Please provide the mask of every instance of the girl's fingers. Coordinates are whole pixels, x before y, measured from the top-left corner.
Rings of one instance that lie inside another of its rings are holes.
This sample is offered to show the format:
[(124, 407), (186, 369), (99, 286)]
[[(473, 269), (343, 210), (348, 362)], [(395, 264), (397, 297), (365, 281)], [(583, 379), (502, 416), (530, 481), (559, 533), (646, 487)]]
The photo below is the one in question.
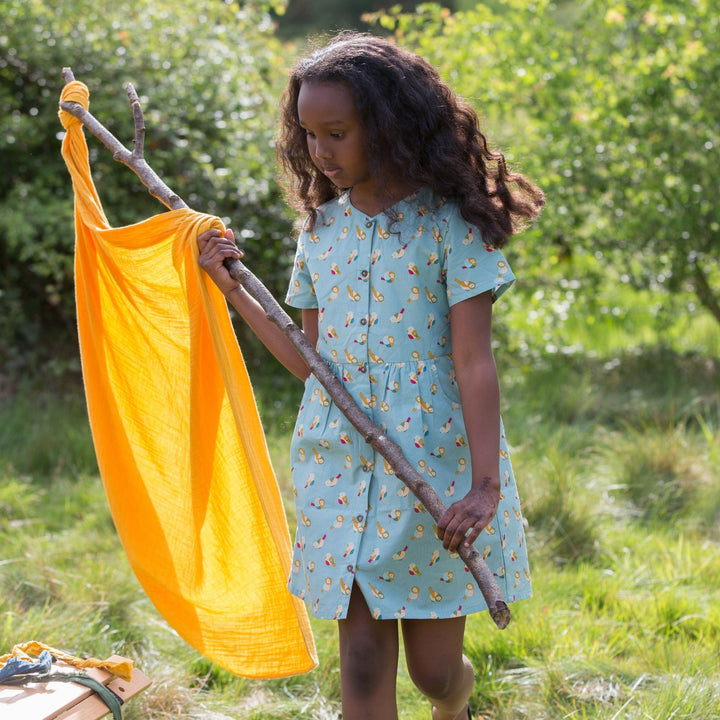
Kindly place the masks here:
[(216, 245), (211, 242), (209, 242), (202, 250), (198, 259), (200, 264), (204, 267), (208, 267), (216, 264), (218, 255), (222, 250)]
[(448, 508), (440, 519), (437, 528), (437, 534), (439, 539), (443, 541), (446, 535), (451, 536), (454, 530), (455, 518), (452, 506)]
[(200, 234), (197, 239), (198, 245), (201, 253), (208, 244), (214, 243), (227, 244), (237, 247), (235, 243), (233, 231), (229, 228), (225, 231), (224, 236), (219, 229), (212, 228)]
[(220, 231), (216, 229), (211, 229), (206, 231), (199, 235), (197, 239), (198, 245), (200, 252), (202, 252), (204, 248), (212, 239), (212, 238), (220, 236)]
[[(455, 551), (462, 540), (466, 531), (467, 527), (461, 517), (457, 515), (453, 515), (445, 524), (444, 529), (440, 538), (446, 550)], [(465, 525), (465, 530), (462, 529)]]
[(451, 505), (439, 520), (437, 535), (446, 549), (454, 553), (461, 544), (469, 547), (477, 539), (482, 531), (491, 520), (496, 511), (496, 506), (493, 511), (469, 496)]
[(457, 550), (460, 545), (464, 543), (469, 546), (472, 542), (470, 538), (474, 539), (473, 534), (475, 533), (473, 521), (469, 519), (460, 524), (453, 540), (453, 551)]
[(198, 237), (198, 245), (200, 252), (199, 262), (204, 267), (215, 262), (220, 263), (226, 258), (230, 257), (239, 258), (243, 257), (243, 254), (232, 241), (218, 236), (211, 236), (203, 245), (201, 240), (202, 236)]
[(204, 254), (211, 259), (215, 259), (219, 257), (223, 259), (230, 257), (239, 257), (243, 256), (236, 246), (232, 245), (216, 243), (208, 248), (208, 249)]
[(444, 525), (443, 531), (438, 524), (438, 535), (442, 541), (445, 548), (453, 553), (462, 543), (469, 547), (475, 541), (485, 527), (482, 521), (475, 520), (471, 517), (463, 517), (459, 515), (453, 515)]
[(226, 297), (240, 285), (230, 274), (228, 270), (224, 265), (224, 261), (229, 258), (240, 258), (244, 256), (235, 243), (233, 231), (228, 228), (224, 233), (216, 229), (210, 229), (198, 235), (197, 240), (199, 253), (198, 264), (209, 276)]
[(471, 528), (470, 532), (465, 538), (464, 543), (466, 547), (471, 546), (479, 536), (483, 529), (484, 529), (481, 525), (481, 523), (476, 523), (470, 526)]

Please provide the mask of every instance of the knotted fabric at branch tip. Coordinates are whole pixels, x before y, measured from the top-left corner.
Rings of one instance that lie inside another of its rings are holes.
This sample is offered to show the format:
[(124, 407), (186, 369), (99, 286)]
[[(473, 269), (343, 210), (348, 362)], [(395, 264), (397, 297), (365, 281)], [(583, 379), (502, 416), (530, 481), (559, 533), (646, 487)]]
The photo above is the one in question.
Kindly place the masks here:
[[(61, 94), (60, 102), (75, 102), (81, 105), (85, 110), (89, 109), (89, 89), (84, 83), (75, 80), (65, 85)], [(60, 107), (59, 112), (59, 117), (62, 124), (66, 130), (75, 125), (81, 125), (80, 120), (70, 113)]]

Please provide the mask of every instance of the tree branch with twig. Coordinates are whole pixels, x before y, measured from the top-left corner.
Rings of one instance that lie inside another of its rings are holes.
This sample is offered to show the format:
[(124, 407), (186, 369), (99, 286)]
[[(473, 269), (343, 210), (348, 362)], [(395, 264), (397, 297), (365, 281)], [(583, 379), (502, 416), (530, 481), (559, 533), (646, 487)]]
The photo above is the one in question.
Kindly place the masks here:
[[(398, 477), (422, 503), (437, 523), (447, 509), (433, 488), (422, 478), (405, 457), (400, 447), (392, 442), (364, 413), (308, 340), (303, 332), (292, 320), (262, 283), (238, 259), (227, 259), (225, 263), (231, 275), (261, 305), (269, 320), (276, 324), (289, 339), (340, 410), (374, 450), (386, 459)], [(170, 209), (188, 208), (187, 204), (165, 184), (144, 159), (145, 124), (141, 104), (133, 86), (128, 83), (126, 87), (132, 110), (135, 128), (133, 151), (129, 150), (82, 105), (75, 102), (61, 102), (60, 107), (78, 119), (111, 152), (114, 159), (130, 168), (147, 188), (150, 194)], [(506, 628), (510, 620), (510, 611), (493, 575), (475, 548), (461, 545), (458, 552), (472, 574), (487, 603), (490, 615), (500, 629)], [(75, 81), (71, 68), (63, 68), (62, 75), (66, 84)]]

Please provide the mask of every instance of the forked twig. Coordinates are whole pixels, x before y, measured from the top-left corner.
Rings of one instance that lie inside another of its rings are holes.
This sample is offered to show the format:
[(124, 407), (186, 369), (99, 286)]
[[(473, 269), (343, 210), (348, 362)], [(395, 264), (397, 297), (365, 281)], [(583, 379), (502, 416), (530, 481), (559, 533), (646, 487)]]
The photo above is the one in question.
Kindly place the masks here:
[[(78, 119), (111, 152), (114, 159), (132, 169), (148, 189), (149, 193), (171, 210), (188, 208), (187, 204), (165, 184), (144, 159), (144, 145), (145, 129), (142, 108), (134, 87), (129, 82), (125, 87), (129, 98), (133, 114), (135, 131), (134, 148), (132, 153), (86, 109), (78, 102), (61, 102), (60, 107)], [(66, 85), (75, 80), (71, 67), (64, 67), (61, 74)]]
[[(447, 508), (432, 487), (421, 477), (404, 456), (400, 447), (392, 442), (362, 411), (299, 328), (262, 283), (238, 259), (228, 259), (225, 263), (230, 273), (261, 306), (270, 320), (278, 326), (291, 342), (339, 408), (372, 448), (386, 459), (398, 477), (422, 503), (437, 523)], [(142, 109), (137, 95), (132, 85), (127, 83), (126, 88), (132, 108), (135, 128), (134, 147), (132, 153), (87, 110), (76, 102), (60, 102), (61, 108), (77, 118), (112, 154), (114, 159), (129, 167), (140, 179), (152, 195), (170, 209), (188, 208), (187, 204), (165, 184), (146, 162), (143, 154), (145, 131)], [(472, 547), (461, 545), (457, 551), (477, 582), (488, 606), (491, 617), (501, 630), (510, 622), (510, 612), (494, 577), (478, 552)], [(64, 68), (62, 74), (66, 84), (75, 80), (70, 68)]]

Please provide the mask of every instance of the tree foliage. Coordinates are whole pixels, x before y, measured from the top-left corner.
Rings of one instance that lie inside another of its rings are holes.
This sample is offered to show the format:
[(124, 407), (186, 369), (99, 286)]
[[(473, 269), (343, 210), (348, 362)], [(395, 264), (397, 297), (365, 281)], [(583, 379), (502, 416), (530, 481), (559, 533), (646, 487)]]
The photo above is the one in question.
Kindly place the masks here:
[[(61, 128), (57, 115), (62, 66), (71, 66), (76, 76), (90, 87), (92, 112), (129, 147), (134, 129), (123, 85), (132, 81), (143, 102), (147, 128), (146, 157), (156, 171), (193, 209), (221, 215), (238, 227), (250, 264), (275, 292), (283, 292), (286, 279), (292, 221), (276, 182), (273, 144), (277, 99), (283, 80), (285, 57), (268, 18), (269, 3), (242, 3), (242, 7), (217, 1), (161, 0), (100, 4), (82, 0), (69, 0), (56, 6), (36, 0), (5, 0), (0, 38), (0, 109), (4, 130), (0, 138), (0, 156), (4, 170), (0, 179), (0, 260), (3, 266), (0, 325), (3, 371), (19, 371), (36, 365), (75, 341), (71, 259), (74, 241), (72, 187), (60, 153)], [(111, 224), (129, 224), (163, 211), (130, 171), (118, 164), (94, 138), (89, 138), (93, 174)]]
[[(507, 158), (544, 188), (549, 201), (537, 228), (520, 236), (509, 250), (526, 287), (537, 286), (549, 324), (582, 300), (587, 318), (606, 310), (607, 298), (619, 283), (671, 294), (689, 289), (720, 322), (720, 211), (714, 195), (720, 183), (720, 84), (719, 19), (708, 0), (621, 0), (555, 4), (547, 0), (492, 0), (457, 14), (427, 2), (412, 12), (380, 11), (373, 16), (378, 31), (394, 33), (398, 41), (427, 57), (450, 83), (479, 110), (495, 145), (510, 147)], [(72, 203), (69, 179), (60, 156), (57, 111), (62, 66), (69, 65), (91, 89), (91, 110), (129, 145), (134, 132), (123, 85), (132, 81), (144, 102), (148, 130), (145, 155), (155, 169), (193, 208), (232, 219), (250, 266), (276, 296), (283, 296), (292, 254), (292, 221), (276, 180), (273, 141), (277, 120), (277, 100), (297, 48), (279, 41), (269, 13), (285, 5), (284, 1), (142, 0), (99, 5), (88, 0), (68, 0), (54, 8), (38, 0), (2, 0), (3, 26), (0, 30), (0, 163), (0, 274), (0, 373), (30, 367), (51, 356), (60, 342), (75, 344), (72, 274)], [(126, 168), (118, 165), (96, 141), (90, 141), (93, 172), (112, 224), (132, 223), (162, 210)]]
[(501, 143), (507, 140), (527, 171), (546, 191), (549, 203), (537, 231), (520, 240), (520, 262), (547, 272), (565, 265), (569, 274), (579, 273), (590, 286), (609, 279), (672, 292), (689, 287), (720, 323), (720, 206), (715, 198), (720, 184), (720, 87), (716, 80), (720, 72), (719, 17), (707, 0), (674, 0), (566, 3), (559, 7), (548, 0), (510, 0), (496, 13), (483, 6), (454, 15), (433, 4), (421, 6), (417, 14), (378, 14), (376, 20), (395, 32), (396, 36), (444, 69), (456, 89), (474, 102)]

